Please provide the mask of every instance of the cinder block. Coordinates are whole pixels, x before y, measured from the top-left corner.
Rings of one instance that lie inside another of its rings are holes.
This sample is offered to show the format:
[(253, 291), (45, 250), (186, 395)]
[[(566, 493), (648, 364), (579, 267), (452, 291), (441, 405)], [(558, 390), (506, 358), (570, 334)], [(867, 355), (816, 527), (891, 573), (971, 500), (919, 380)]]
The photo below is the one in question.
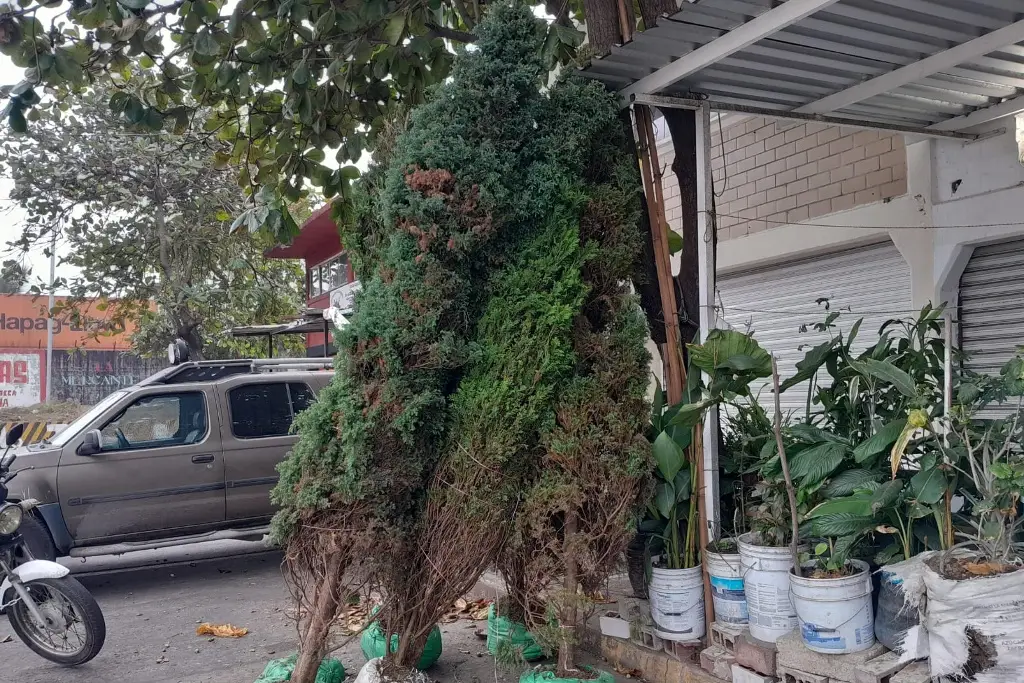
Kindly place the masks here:
[(711, 624), (711, 644), (719, 646), (732, 653), (736, 651), (736, 640), (746, 631), (747, 627), (739, 625), (721, 623), (716, 621)]
[(700, 663), (702, 668), (709, 673), (724, 680), (731, 680), (732, 676), (731, 670), (732, 666), (735, 662), (735, 657), (730, 653), (720, 646), (714, 645), (701, 651), (700, 656)]
[(780, 664), (778, 667), (778, 675), (781, 683), (830, 683), (830, 679), (826, 676), (823, 676), (785, 667)]
[(906, 664), (900, 663), (898, 654), (894, 652), (887, 652), (854, 668), (854, 683), (891, 683), (892, 675), (904, 669)]
[(652, 628), (643, 626), (636, 630), (635, 637), (632, 641), (647, 649), (657, 651), (663, 651), (663, 640), (655, 634)]
[(892, 676), (889, 683), (927, 683), (931, 682), (930, 665), (928, 661), (917, 661), (911, 663), (901, 671)]
[(885, 647), (876, 642), (870, 647), (860, 652), (847, 654), (824, 654), (812, 651), (804, 645), (798, 629), (779, 638), (776, 644), (778, 652), (777, 665), (780, 669), (785, 668), (826, 677), (834, 683), (853, 683), (855, 679), (855, 672), (861, 665), (885, 653)]
[(747, 631), (737, 637), (735, 643), (736, 647), (734, 652), (738, 665), (770, 677), (775, 676), (777, 652), (774, 644), (761, 641), (751, 636)]
[(702, 646), (702, 642), (698, 640), (682, 641), (678, 641), (667, 639), (662, 639), (663, 649), (665, 653), (679, 661), (695, 661), (699, 650)]
[(736, 664), (732, 664), (732, 683), (775, 683), (776, 679), (772, 676), (759, 673), (745, 668)]

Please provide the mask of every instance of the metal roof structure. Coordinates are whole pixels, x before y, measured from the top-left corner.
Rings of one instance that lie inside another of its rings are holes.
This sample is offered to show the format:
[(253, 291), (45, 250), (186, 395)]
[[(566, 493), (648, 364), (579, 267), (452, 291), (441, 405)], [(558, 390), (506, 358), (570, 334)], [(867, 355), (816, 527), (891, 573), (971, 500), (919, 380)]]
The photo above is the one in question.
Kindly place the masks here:
[(761, 111), (821, 120), (833, 118), (934, 134), (964, 136), (963, 131), (1002, 117), (1024, 112), (1024, 0), (682, 0), (680, 12), (660, 18), (658, 25), (635, 35), (633, 40), (592, 61), (581, 73), (604, 83), (630, 101), (656, 103), (656, 96), (708, 100), (713, 110), (757, 113)]

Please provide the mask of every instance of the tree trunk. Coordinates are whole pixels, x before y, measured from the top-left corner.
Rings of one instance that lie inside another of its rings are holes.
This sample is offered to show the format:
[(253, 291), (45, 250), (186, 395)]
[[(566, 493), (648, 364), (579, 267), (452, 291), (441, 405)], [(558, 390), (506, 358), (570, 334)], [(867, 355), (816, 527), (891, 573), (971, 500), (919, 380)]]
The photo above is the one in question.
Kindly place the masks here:
[(327, 652), (327, 643), (331, 626), (336, 616), (340, 602), (339, 588), (341, 579), (340, 557), (332, 557), (328, 563), (327, 572), (323, 582), (317, 588), (313, 606), (307, 617), (308, 621), (300, 645), (300, 651), (290, 680), (294, 683), (314, 683), (321, 663)]
[[(623, 42), (619, 13), (618, 0), (583, 0), (586, 22), (587, 41), (594, 51), (594, 56), (604, 56), (609, 52), (612, 46)], [(626, 5), (629, 16), (633, 17), (631, 0)]]
[(578, 569), (574, 546), (577, 527), (577, 518), (575, 509), (570, 509), (566, 514), (563, 544), (563, 555), (565, 567), (564, 588), (565, 594), (559, 616), (560, 639), (556, 675), (560, 678), (577, 678), (578, 669), (575, 664), (575, 651), (578, 611)]
[(696, 338), (699, 328), (698, 238), (697, 211), (695, 111), (665, 108), (662, 112), (671, 135), (674, 152), (672, 170), (677, 178), (680, 192), (681, 228), (683, 247), (680, 253), (681, 263), (680, 273), (675, 278), (680, 308), (680, 337), (684, 348)]
[(671, 15), (679, 11), (678, 3), (674, 0), (639, 0), (639, 7), (645, 30), (649, 29), (657, 25), (659, 19), (662, 15), (667, 14)]

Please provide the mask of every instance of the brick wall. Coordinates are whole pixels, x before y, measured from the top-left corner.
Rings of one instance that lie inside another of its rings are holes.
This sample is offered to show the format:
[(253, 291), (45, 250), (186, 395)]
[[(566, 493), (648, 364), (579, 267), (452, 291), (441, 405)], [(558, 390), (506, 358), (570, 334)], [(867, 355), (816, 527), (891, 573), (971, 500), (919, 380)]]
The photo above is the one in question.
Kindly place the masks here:
[[(751, 118), (725, 128), (721, 137), (713, 125), (712, 152), (720, 240), (736, 238), (782, 225), (804, 221), (831, 213), (903, 195), (907, 192), (904, 136), (808, 123), (804, 124)], [(667, 219), (677, 228), (681, 219), (678, 186), (674, 175), (666, 171), (664, 182)], [(670, 166), (673, 155), (670, 141), (659, 145), (659, 161), (663, 167)]]

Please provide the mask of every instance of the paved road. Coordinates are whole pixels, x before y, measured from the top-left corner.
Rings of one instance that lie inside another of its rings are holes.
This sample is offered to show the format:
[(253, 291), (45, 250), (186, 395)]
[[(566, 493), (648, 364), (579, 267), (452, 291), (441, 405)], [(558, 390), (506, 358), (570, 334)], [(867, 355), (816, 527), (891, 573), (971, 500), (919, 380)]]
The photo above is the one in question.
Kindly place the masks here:
[[(27, 683), (95, 683), (113, 681), (128, 683), (252, 683), (272, 656), (293, 650), (296, 630), (283, 611), (290, 605), (280, 569), (280, 555), (253, 545), (242, 549), (249, 553), (224, 559), (208, 559), (240, 548), (205, 544), (192, 549), (130, 554), (119, 558), (94, 558), (83, 564), (78, 560), (67, 561), (77, 576), (96, 597), (104, 613), (108, 631), (105, 648), (93, 662), (76, 669), (62, 669), (36, 656), (17, 639), (0, 645), (0, 679)], [(211, 642), (194, 634), (196, 624), (203, 621), (249, 627), (251, 633), (243, 639), (218, 639)], [(6, 618), (0, 618), (0, 642), (12, 632)]]
[[(221, 542), (108, 557), (64, 561), (97, 599), (105, 615), (108, 631), (105, 647), (95, 660), (77, 669), (64, 669), (37, 657), (15, 637), (11, 643), (1, 643), (11, 631), (5, 616), (0, 618), (0, 681), (27, 683), (252, 683), (269, 660), (295, 651), (295, 626), (284, 614), (291, 604), (280, 570), (280, 553), (266, 551), (261, 545), (238, 542)], [(444, 653), (440, 662), (428, 672), (439, 683), (516, 683), (519, 671), (496, 671), (482, 641), (474, 635), (484, 624), (462, 621), (443, 626)], [(194, 634), (197, 623), (205, 621), (248, 627), (252, 632), (244, 638), (207, 640)], [(365, 661), (354, 641), (337, 652), (349, 672), (355, 674)], [(492, 597), (498, 583), (495, 576), (485, 576), (472, 597)]]

